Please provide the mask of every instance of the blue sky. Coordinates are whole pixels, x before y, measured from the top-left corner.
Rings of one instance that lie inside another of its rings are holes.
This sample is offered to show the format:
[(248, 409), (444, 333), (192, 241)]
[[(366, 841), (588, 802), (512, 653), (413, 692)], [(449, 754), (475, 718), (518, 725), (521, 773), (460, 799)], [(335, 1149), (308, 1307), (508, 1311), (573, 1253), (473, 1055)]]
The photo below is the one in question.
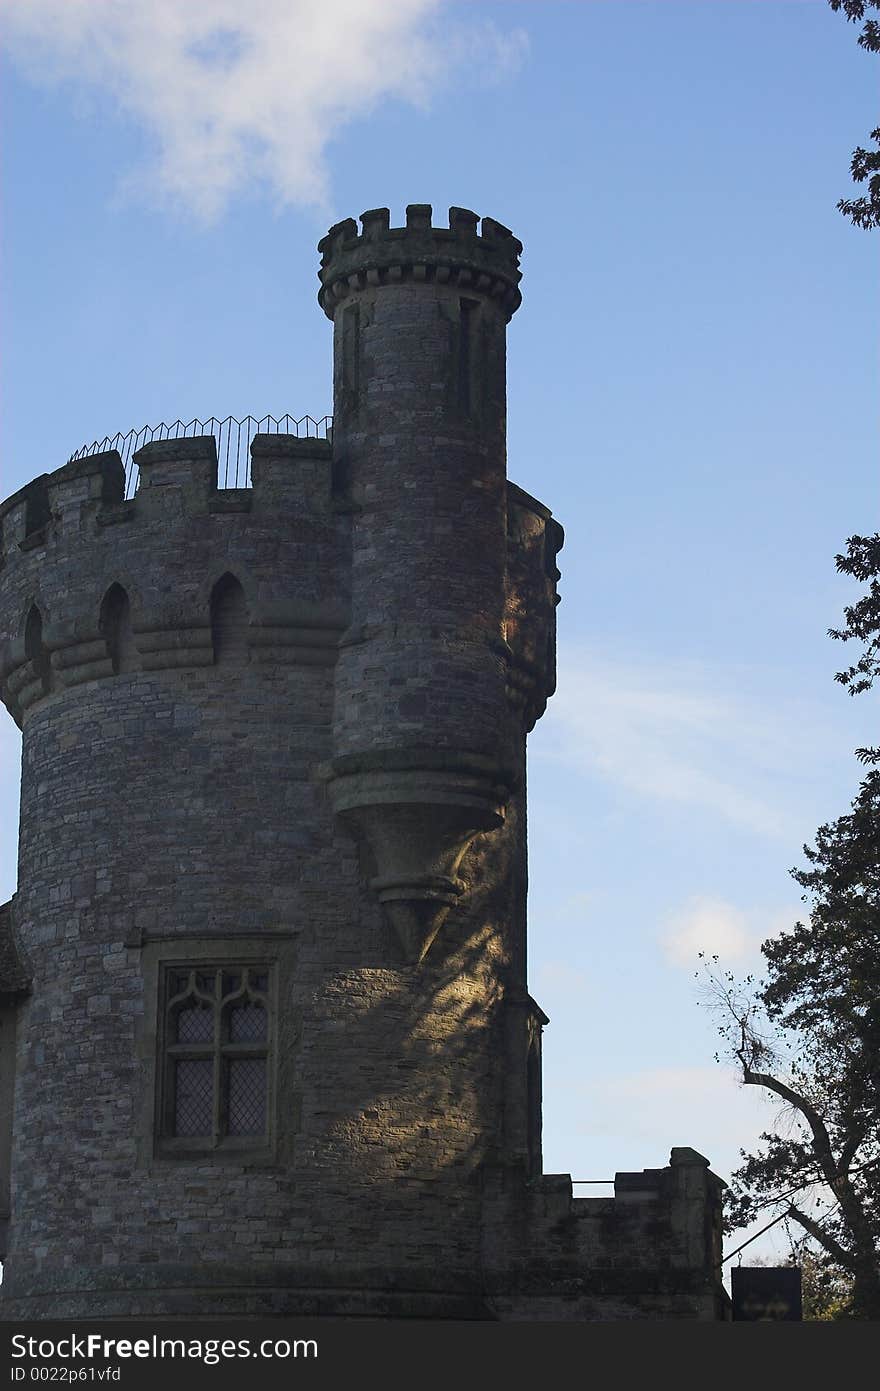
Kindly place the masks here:
[[(318, 239), (336, 219), (386, 204), (399, 224), (406, 203), (458, 204), (500, 219), (523, 240), (524, 303), (509, 329), (509, 473), (564, 523), (559, 692), (530, 742), (531, 989), (552, 1019), (545, 1036), (545, 1168), (588, 1179), (666, 1162), (671, 1144), (700, 1148), (723, 1176), (774, 1113), (713, 1062), (714, 1026), (695, 1001), (696, 950), (717, 949), (734, 970), (753, 967), (759, 940), (795, 920), (800, 900), (788, 873), (818, 824), (845, 812), (859, 780), (852, 749), (871, 738), (870, 696), (852, 702), (832, 678), (847, 654), (824, 635), (858, 591), (833, 566), (848, 534), (876, 530), (876, 243), (839, 216), (851, 151), (874, 125), (872, 60), (824, 0), (384, 0), (266, 1), (180, 0), (7, 0), (4, 66), (2, 495), (95, 438), (165, 419), (330, 410), (330, 328), (315, 302)], [(18, 734), (8, 719), (1, 729), (0, 899), (15, 891)]]

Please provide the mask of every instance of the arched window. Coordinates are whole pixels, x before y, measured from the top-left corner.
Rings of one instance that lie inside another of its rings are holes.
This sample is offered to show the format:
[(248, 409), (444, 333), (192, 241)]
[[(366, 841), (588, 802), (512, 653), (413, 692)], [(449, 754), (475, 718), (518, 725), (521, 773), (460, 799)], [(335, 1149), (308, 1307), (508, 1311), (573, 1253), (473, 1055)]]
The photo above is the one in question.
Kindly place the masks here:
[(269, 1074), (272, 1045), (272, 1022), (269, 1010), (270, 963), (246, 964), (233, 963), (173, 966), (166, 970), (160, 1138), (165, 1152), (260, 1147), (269, 1139)]
[(50, 668), (49, 655), (43, 643), (43, 624), (41, 612), (34, 603), (27, 614), (24, 633), (26, 659), (32, 663), (42, 683), (43, 693), (48, 692), (50, 685)]
[(246, 599), (241, 585), (233, 575), (226, 573), (215, 585), (212, 592), (210, 606), (211, 628), (215, 663), (243, 664), (248, 661), (248, 646), (247, 637), (248, 615)]
[(121, 585), (114, 583), (107, 592), (101, 605), (99, 629), (107, 644), (108, 653), (111, 659), (114, 674), (136, 670), (139, 666), (138, 656), (133, 639), (128, 595)]

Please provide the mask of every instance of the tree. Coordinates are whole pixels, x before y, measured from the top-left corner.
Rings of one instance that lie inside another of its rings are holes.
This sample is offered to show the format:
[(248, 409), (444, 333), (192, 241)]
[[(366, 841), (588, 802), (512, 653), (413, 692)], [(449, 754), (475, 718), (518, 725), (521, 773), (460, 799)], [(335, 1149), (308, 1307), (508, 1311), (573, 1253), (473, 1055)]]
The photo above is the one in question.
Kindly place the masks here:
[[(880, 127), (873, 129), (870, 137), (879, 147), (875, 150), (868, 150), (858, 147), (853, 154), (851, 164), (852, 179), (857, 183), (867, 182), (867, 195), (854, 199), (841, 199), (837, 206), (842, 213), (850, 218), (854, 225), (866, 229), (880, 227)], [(856, 23), (865, 21), (858, 39), (859, 45), (869, 52), (880, 53), (880, 22), (873, 18), (864, 19), (870, 9), (880, 10), (880, 0), (828, 0), (833, 11), (843, 11), (848, 21)]]
[(834, 1321), (850, 1317), (852, 1312), (852, 1279), (837, 1267), (827, 1264), (809, 1247), (805, 1246), (796, 1252), (796, 1258), (802, 1273), (803, 1318), (807, 1321)]
[[(868, 591), (854, 604), (844, 608), (846, 623), (844, 629), (829, 629), (829, 635), (834, 639), (846, 641), (857, 640), (866, 644), (857, 662), (836, 674), (835, 680), (844, 685), (852, 696), (871, 689), (875, 679), (880, 673), (880, 532), (869, 537), (853, 536), (847, 540), (847, 552), (836, 556), (835, 561), (838, 571), (868, 584)], [(872, 763), (880, 760), (880, 749), (856, 750), (862, 761)]]
[[(750, 976), (740, 983), (713, 959), (705, 965), (710, 1004), (721, 1013), (720, 1031), (746, 1085), (761, 1087), (783, 1102), (785, 1122), (760, 1137), (764, 1145), (733, 1174), (726, 1226), (733, 1231), (772, 1211), (797, 1227), (825, 1273), (826, 1282), (847, 1291), (837, 1306), (838, 1315), (880, 1319), (880, 766), (880, 750), (864, 749), (858, 753), (871, 766), (847, 815), (819, 828), (813, 846), (803, 846), (808, 866), (791, 870), (812, 908), (808, 920), (762, 945), (767, 975), (759, 984)], [(860, 659), (836, 677), (854, 694), (869, 690), (880, 671), (880, 536), (849, 538), (846, 556), (837, 556), (837, 569), (869, 584), (868, 593), (845, 610), (846, 628), (831, 631), (836, 639), (857, 639), (865, 645)]]

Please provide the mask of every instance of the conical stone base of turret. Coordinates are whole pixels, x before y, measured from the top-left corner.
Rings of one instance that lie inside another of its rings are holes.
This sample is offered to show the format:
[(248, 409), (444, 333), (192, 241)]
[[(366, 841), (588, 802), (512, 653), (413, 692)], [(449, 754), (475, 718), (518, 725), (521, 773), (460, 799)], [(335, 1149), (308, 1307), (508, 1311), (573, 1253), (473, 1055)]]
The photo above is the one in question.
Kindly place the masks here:
[(451, 908), (459, 899), (465, 887), (456, 875), (466, 850), (476, 835), (498, 829), (503, 823), (507, 787), (502, 783), (500, 770), (486, 758), (479, 764), (455, 755), (419, 755), (420, 766), (403, 767), (403, 751), (390, 751), (379, 767), (376, 754), (364, 759), (351, 757), (337, 760), (330, 782), (330, 795), (336, 812), (353, 833), (368, 843), (377, 873), (371, 882), (408, 962), (416, 965), (425, 958)]
[[(440, 897), (396, 897), (396, 891), (378, 892), (385, 914), (393, 929), (405, 960), (410, 964), (416, 965), (421, 963), (430, 949), (450, 911), (451, 903)], [(419, 886), (413, 886), (404, 892), (419, 893)]]

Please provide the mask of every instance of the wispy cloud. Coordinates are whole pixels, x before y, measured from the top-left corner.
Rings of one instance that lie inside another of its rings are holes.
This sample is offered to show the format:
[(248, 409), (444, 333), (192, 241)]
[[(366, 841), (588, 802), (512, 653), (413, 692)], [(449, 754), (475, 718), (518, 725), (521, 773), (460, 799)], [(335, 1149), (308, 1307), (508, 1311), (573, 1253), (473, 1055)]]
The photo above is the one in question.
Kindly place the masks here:
[(346, 123), (391, 97), (423, 107), (446, 76), (478, 51), (480, 80), (516, 71), (527, 43), (520, 28), (504, 35), (490, 23), (444, 17), (444, 26), (434, 23), (442, 0), (170, 0), (5, 0), (3, 28), (13, 53), (35, 78), (72, 81), (110, 95), (120, 110), (151, 134), (158, 149), (154, 166), (137, 182), (210, 220), (240, 190), (252, 184), (268, 187), (281, 203), (325, 204), (327, 197), (326, 148)]
[(717, 955), (725, 960), (739, 960), (749, 955), (753, 943), (745, 914), (723, 901), (705, 898), (696, 898), (685, 909), (671, 917), (661, 940), (670, 959), (681, 965), (693, 965), (698, 951)]
[(669, 959), (675, 964), (693, 969), (700, 953), (719, 956), (723, 966), (741, 963), (751, 958), (757, 960), (760, 942), (793, 926), (797, 919), (804, 916), (804, 908), (777, 909), (771, 912), (746, 912), (721, 899), (696, 896), (666, 919), (660, 940)]
[(543, 731), (542, 755), (568, 763), (639, 798), (701, 810), (765, 837), (795, 840), (800, 832), (798, 771), (815, 766), (816, 748), (823, 745), (819, 718), (792, 703), (786, 708), (769, 700), (765, 707), (739, 694), (730, 674), (690, 665), (629, 664), (579, 652), (565, 659)]

